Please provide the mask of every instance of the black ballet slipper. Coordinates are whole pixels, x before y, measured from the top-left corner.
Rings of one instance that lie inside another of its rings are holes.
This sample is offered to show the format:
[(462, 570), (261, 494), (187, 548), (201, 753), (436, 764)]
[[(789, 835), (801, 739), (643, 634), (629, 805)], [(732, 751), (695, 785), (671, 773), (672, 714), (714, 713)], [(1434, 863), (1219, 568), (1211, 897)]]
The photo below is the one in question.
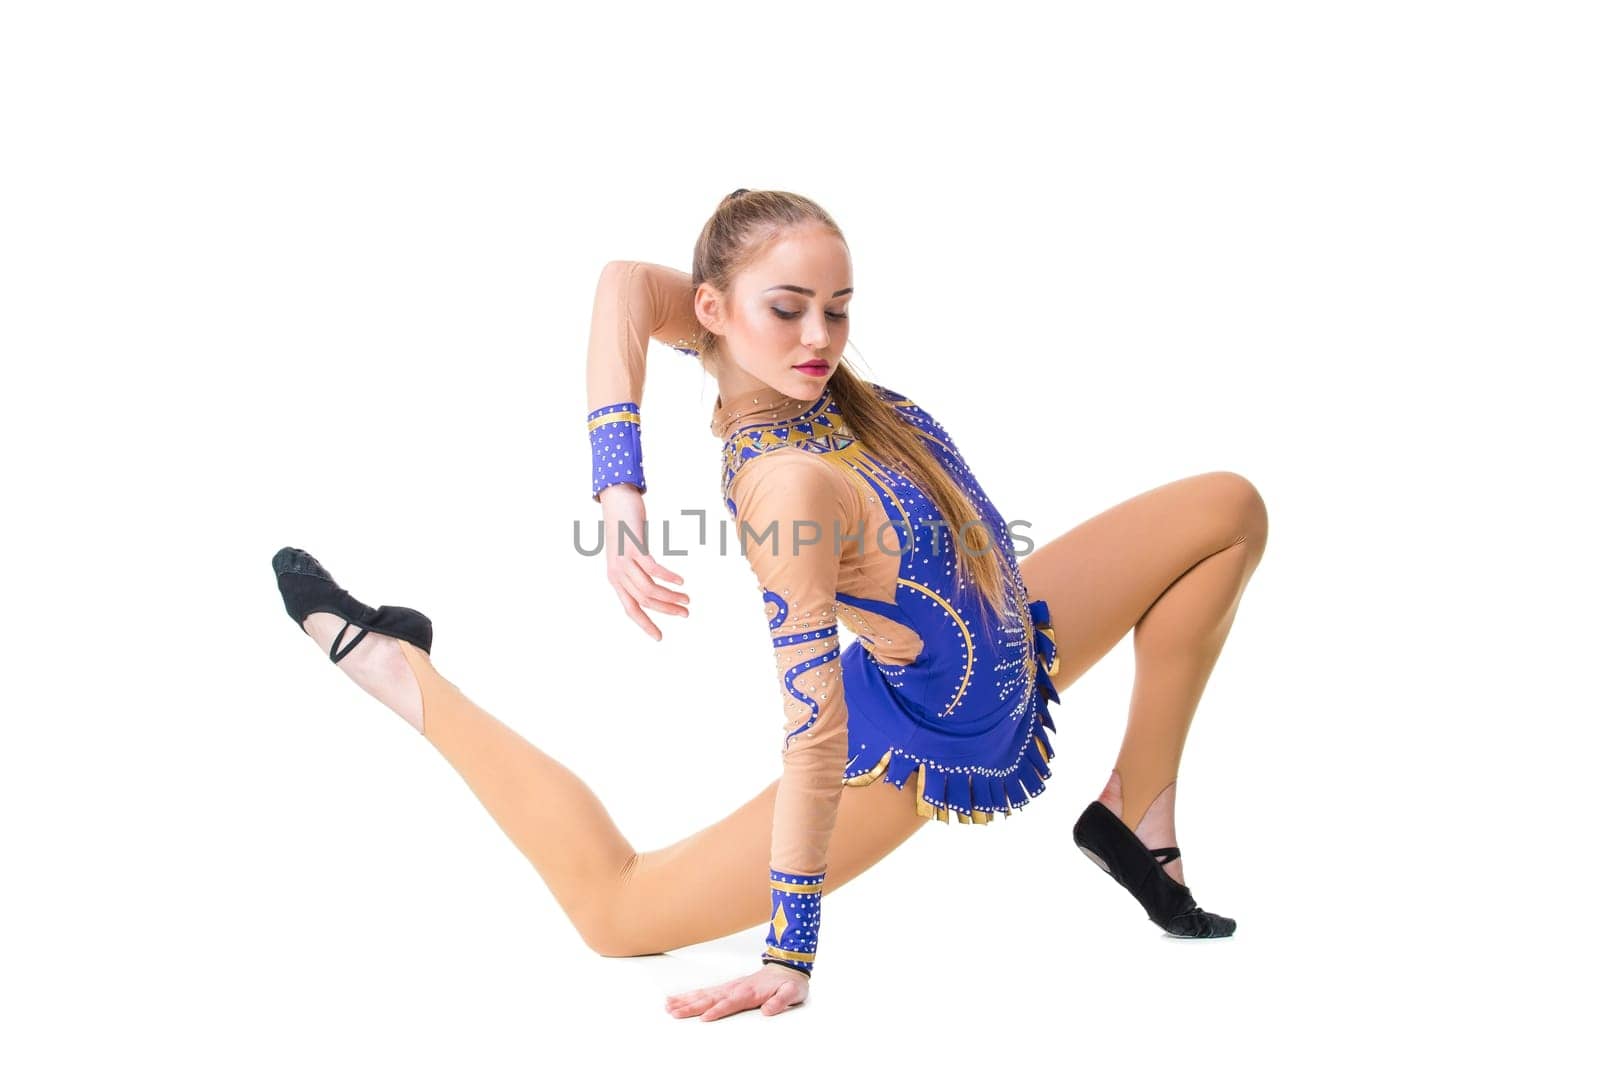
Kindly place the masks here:
[[(370, 607), (357, 600), (335, 582), (329, 572), (310, 554), (298, 548), (284, 547), (273, 556), (272, 564), (287, 613), (303, 630), (306, 617), (315, 612), (330, 612), (346, 621), (334, 639), (328, 656), (337, 664), (370, 632), (393, 636), (430, 653), (433, 633), (431, 620), (420, 612), (406, 607), (390, 606)], [(359, 629), (358, 635), (341, 648), (340, 642), (352, 624)]]
[(1073, 839), (1080, 849), (1098, 866), (1107, 872), (1143, 906), (1152, 921), (1172, 936), (1187, 938), (1214, 938), (1232, 936), (1236, 927), (1235, 920), (1205, 911), (1197, 905), (1187, 886), (1172, 879), (1164, 868), (1165, 864), (1182, 856), (1178, 847), (1148, 849), (1132, 830), (1104, 804), (1094, 801), (1086, 808), (1073, 828)]

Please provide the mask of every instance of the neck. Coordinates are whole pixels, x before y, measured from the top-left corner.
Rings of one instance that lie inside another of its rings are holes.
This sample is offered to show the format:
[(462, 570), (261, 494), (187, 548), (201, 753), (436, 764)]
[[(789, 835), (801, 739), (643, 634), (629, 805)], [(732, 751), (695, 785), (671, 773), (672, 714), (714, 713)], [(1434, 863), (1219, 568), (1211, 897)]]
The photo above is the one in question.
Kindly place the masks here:
[(723, 440), (748, 424), (778, 421), (797, 417), (831, 399), (831, 382), (822, 389), (818, 396), (809, 398), (795, 398), (755, 379), (739, 382), (719, 382), (719, 395), (711, 417), (711, 433)]

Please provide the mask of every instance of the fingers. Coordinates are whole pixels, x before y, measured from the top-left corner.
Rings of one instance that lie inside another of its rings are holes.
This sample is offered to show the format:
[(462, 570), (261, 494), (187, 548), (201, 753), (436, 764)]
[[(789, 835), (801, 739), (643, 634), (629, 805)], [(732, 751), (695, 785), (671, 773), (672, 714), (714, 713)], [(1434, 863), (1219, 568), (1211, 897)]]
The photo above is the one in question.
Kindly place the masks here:
[(626, 558), (622, 564), (622, 573), (636, 599), (643, 607), (687, 617), (688, 611), (686, 606), (689, 598), (686, 593), (670, 590), (657, 585), (646, 571), (645, 563), (654, 563), (648, 556)]
[(691, 1018), (695, 1015), (701, 1015), (707, 1007), (712, 1007), (726, 999), (726, 988), (711, 988), (696, 992), (686, 992), (680, 996), (667, 996), (667, 1012), (675, 1018)]
[(626, 612), (653, 640), (662, 640), (661, 630), (643, 613), (645, 608), (682, 617), (688, 617), (687, 594), (657, 586), (645, 572), (640, 560), (649, 561), (663, 574), (676, 577), (646, 557), (631, 557), (621, 559), (612, 567), (610, 577)]
[(660, 631), (648, 618), (634, 601), (630, 595), (618, 587), (616, 591), (620, 601), (623, 605), (625, 612), (631, 618), (653, 639), (658, 641), (662, 639), (662, 635)]
[(608, 578), (617, 592), (626, 614), (655, 641), (662, 640), (661, 630), (644, 614), (646, 610), (688, 618), (688, 594), (657, 585), (655, 577), (682, 585), (684, 579), (655, 560), (644, 548), (644, 541), (634, 536), (623, 537), (623, 532), (644, 524), (643, 505), (636, 493), (631, 497), (625, 492), (614, 495), (615, 509), (606, 510), (607, 520), (617, 522), (617, 554), (608, 560)]
[(633, 563), (633, 568), (622, 567), (629, 571), (636, 597), (646, 606), (656, 610), (651, 601), (671, 602), (675, 599), (687, 604), (687, 596), (656, 586), (650, 577), (659, 577), (681, 585), (685, 581), (681, 576), (663, 566), (650, 555), (645, 541), (635, 536), (622, 537), (622, 528), (627, 527), (630, 532), (634, 524), (644, 524), (642, 508), (633, 523), (626, 517), (620, 518), (615, 557), (620, 565), (625, 561)]
[(682, 994), (667, 997), (667, 1011), (678, 1019), (699, 1015), (701, 1021), (712, 1021), (758, 1007), (763, 1015), (770, 1016), (778, 1014), (804, 1001), (805, 993), (803, 982), (795, 980), (781, 980), (775, 985), (758, 977)]
[(785, 981), (778, 988), (766, 1001), (762, 1006), (762, 1014), (770, 1016), (783, 1012), (800, 1001), (800, 991), (798, 982), (792, 981)]
[(745, 986), (723, 996), (706, 1011), (700, 1015), (700, 1021), (707, 1022), (715, 1020), (756, 1007), (760, 1003), (760, 999), (754, 989)]
[(668, 998), (668, 1011), (675, 1017), (681, 1018), (694, 1016), (699, 1014), (708, 1006), (717, 1000), (718, 996), (705, 992), (697, 992), (673, 996)]
[(684, 579), (675, 573), (668, 570), (651, 556), (645, 555), (639, 559), (642, 566), (651, 574), (656, 577), (661, 577), (674, 581), (679, 584), (683, 583)]

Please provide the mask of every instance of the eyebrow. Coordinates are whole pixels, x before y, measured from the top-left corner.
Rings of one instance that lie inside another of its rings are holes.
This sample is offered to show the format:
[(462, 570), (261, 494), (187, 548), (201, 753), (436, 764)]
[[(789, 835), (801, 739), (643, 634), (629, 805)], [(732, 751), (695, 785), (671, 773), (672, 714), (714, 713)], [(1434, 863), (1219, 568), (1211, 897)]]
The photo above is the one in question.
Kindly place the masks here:
[[(816, 296), (814, 290), (794, 285), (783, 284), (770, 287), (767, 291), (772, 291), (778, 289), (793, 291), (809, 296)], [(854, 292), (852, 287), (839, 290), (833, 293), (831, 298), (833, 298)]]

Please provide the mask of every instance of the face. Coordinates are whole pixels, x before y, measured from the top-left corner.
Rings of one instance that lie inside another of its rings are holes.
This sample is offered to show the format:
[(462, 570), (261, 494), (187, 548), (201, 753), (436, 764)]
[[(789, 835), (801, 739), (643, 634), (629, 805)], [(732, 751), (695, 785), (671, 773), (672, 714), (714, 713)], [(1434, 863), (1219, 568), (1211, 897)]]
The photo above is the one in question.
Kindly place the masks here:
[(735, 277), (731, 293), (724, 295), (704, 284), (696, 296), (697, 310), (703, 323), (721, 339), (722, 357), (714, 368), (722, 394), (734, 394), (766, 385), (798, 400), (818, 399), (842, 359), (849, 330), (848, 311), (853, 283), (849, 253), (841, 238), (819, 224), (793, 229), (770, 244), (761, 257)]

